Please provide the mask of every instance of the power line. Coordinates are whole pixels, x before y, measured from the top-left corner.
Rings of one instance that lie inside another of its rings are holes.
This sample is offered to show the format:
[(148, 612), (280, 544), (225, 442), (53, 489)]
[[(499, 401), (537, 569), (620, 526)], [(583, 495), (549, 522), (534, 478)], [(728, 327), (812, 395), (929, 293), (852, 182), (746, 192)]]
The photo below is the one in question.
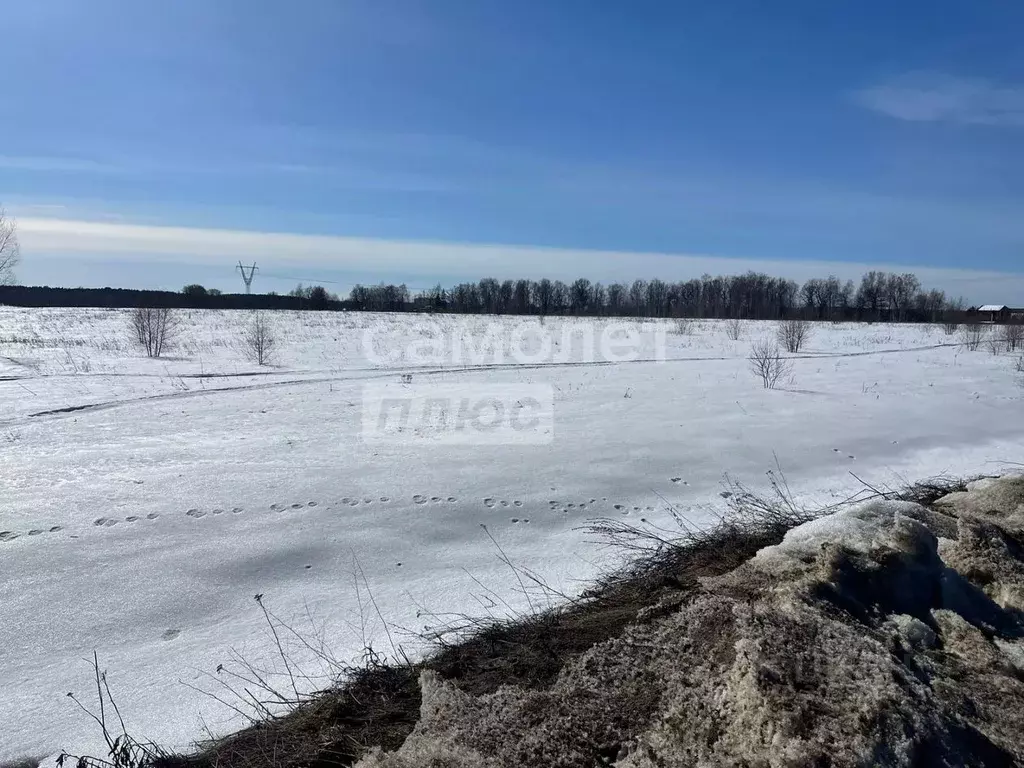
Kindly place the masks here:
[[(251, 286), (255, 272), (259, 270), (255, 263), (254, 263), (248, 268), (244, 266), (240, 260), (237, 267), (241, 274), (245, 285), (245, 292), (247, 295), (251, 293)], [(246, 271), (248, 269), (248, 274)]]

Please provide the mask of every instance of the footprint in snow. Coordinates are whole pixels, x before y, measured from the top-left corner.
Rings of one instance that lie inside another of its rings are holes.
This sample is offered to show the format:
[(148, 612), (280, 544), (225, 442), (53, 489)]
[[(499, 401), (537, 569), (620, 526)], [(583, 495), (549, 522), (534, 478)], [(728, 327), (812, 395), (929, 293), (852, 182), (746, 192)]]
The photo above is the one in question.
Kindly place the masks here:
[(174, 639), (181, 634), (181, 630), (177, 629), (167, 629), (161, 636), (162, 641), (169, 641)]
[(303, 505), (300, 503), (295, 503), (291, 504), (291, 509), (298, 509), (302, 508)]
[(101, 517), (94, 521), (93, 525), (97, 527), (110, 527), (116, 525), (118, 521), (110, 518)]
[(622, 511), (624, 509), (624, 505), (620, 504), (615, 504), (613, 508), (618, 511)]
[(11, 531), (0, 531), (0, 541), (12, 541), (18, 538), (19, 534)]
[(219, 515), (223, 514), (224, 510), (220, 508), (216, 508), (212, 510), (212, 514), (215, 515)]
[(155, 520), (159, 517), (159, 513), (150, 513), (146, 515), (146, 519), (151, 520)]
[(448, 503), (457, 503), (457, 498), (453, 496), (450, 496), (446, 499)]
[(314, 507), (318, 506), (318, 502), (314, 501), (310, 501), (306, 503), (308, 507)]
[(427, 499), (426, 497), (420, 494), (415, 494), (412, 498), (414, 502), (419, 505), (426, 503)]
[(49, 531), (51, 533), (60, 531), (63, 529), (62, 526), (57, 525), (50, 528)]
[(484, 505), (489, 508), (493, 508), (497, 502), (492, 498), (488, 497), (483, 500)]
[(677, 484), (681, 482), (683, 478), (679, 477), (675, 477), (671, 478), (671, 483)]
[(390, 501), (390, 498), (386, 496), (381, 496), (378, 500), (382, 503), (386, 503)]
[(239, 513), (243, 512), (243, 508), (239, 507), (235, 507), (231, 510), (233, 514), (239, 514)]
[(515, 507), (521, 507), (523, 506), (523, 502), (519, 500), (516, 500), (512, 502)]
[(33, 529), (29, 531), (28, 531), (27, 535), (30, 536), (36, 536), (41, 534), (44, 532), (40, 529)]
[(139, 520), (139, 517), (135, 516), (129, 516), (125, 518), (125, 522), (133, 523)]
[(185, 515), (195, 519), (200, 519), (206, 516), (207, 513), (205, 511), (194, 508), (188, 510)]

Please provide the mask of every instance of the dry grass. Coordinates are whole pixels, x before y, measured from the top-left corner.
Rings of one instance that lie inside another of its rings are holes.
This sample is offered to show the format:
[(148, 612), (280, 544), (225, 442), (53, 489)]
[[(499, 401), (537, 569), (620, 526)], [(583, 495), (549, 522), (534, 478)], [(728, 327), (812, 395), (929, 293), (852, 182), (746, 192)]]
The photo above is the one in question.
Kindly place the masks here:
[[(585, 530), (630, 558), (627, 566), (606, 576), (575, 600), (554, 594), (533, 574), (517, 568), (502, 555), (522, 590), (550, 599), (547, 607), (508, 619), (460, 616), (432, 617), (438, 622), (428, 638), (436, 644), (436, 651), (422, 662), (392, 662), (369, 649), (363, 663), (328, 689), (298, 702), (285, 716), (267, 716), (234, 736), (201, 745), (195, 755), (174, 757), (159, 755), (123, 768), (322, 768), (352, 765), (374, 745), (393, 751), (404, 742), (418, 720), (420, 703), (419, 674), (428, 668), (472, 695), (486, 694), (508, 684), (536, 690), (550, 686), (565, 665), (595, 645), (619, 636), (628, 626), (649, 621), (677, 608), (700, 588), (699, 579), (729, 573), (764, 547), (779, 543), (792, 527), (860, 501), (876, 498), (903, 499), (927, 505), (945, 494), (965, 488), (966, 480), (939, 478), (897, 488), (865, 487), (849, 498), (824, 508), (802, 506), (791, 494), (782, 471), (769, 472), (769, 491), (756, 492), (736, 482), (726, 481), (727, 509), (713, 528), (700, 528), (668, 504), (675, 523), (672, 529), (627, 524), (618, 519), (593, 519)], [(112, 765), (99, 761), (82, 765)]]

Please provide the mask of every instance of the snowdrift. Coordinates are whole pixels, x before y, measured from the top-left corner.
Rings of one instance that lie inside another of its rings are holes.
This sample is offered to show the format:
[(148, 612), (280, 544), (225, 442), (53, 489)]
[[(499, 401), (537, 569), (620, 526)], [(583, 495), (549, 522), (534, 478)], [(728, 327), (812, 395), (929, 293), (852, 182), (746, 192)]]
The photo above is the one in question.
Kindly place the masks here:
[(422, 697), (419, 724), (396, 752), (373, 751), (356, 764), (361, 768), (492, 768), (613, 765), (624, 768), (720, 765), (779, 766), (812, 765), (1009, 765), (1024, 762), (1024, 477), (976, 481), (927, 508), (910, 502), (875, 501), (802, 525), (728, 574), (703, 580), (683, 598), (653, 607), (619, 636), (598, 644), (565, 666), (551, 686), (541, 690), (507, 686), (483, 695), (468, 694), (429, 669), (420, 675)]

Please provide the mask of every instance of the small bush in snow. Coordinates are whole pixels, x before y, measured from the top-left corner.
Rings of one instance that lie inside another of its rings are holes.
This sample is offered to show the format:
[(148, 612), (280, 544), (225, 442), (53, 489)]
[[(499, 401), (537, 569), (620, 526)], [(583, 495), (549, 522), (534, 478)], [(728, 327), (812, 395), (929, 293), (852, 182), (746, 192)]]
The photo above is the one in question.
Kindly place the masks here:
[(988, 327), (977, 323), (963, 326), (960, 331), (960, 341), (963, 347), (968, 351), (977, 351), (981, 346), (987, 335)]
[(242, 339), (243, 349), (250, 360), (261, 366), (267, 365), (270, 361), (276, 346), (276, 337), (264, 312), (256, 310), (251, 317), (250, 321), (243, 334)]
[(781, 322), (777, 331), (777, 336), (778, 340), (786, 349), (789, 353), (798, 353), (809, 338), (811, 334), (811, 327), (809, 322), (799, 319), (790, 319)]
[(131, 329), (138, 344), (144, 348), (148, 357), (153, 358), (158, 358), (171, 348), (178, 326), (178, 319), (174, 310), (170, 308), (150, 308), (140, 307), (132, 311), (131, 318)]
[(1015, 352), (1019, 349), (1024, 348), (1024, 324), (1012, 324), (1004, 327), (1004, 339), (1007, 350), (1011, 352)]
[(677, 318), (675, 321), (675, 333), (687, 336), (692, 335), (694, 328), (694, 323), (692, 319), (688, 318)]
[(790, 374), (792, 370), (792, 364), (782, 357), (781, 349), (775, 341), (768, 339), (762, 339), (752, 345), (750, 354), (748, 358), (751, 370), (762, 382), (765, 389), (774, 389), (779, 382)]
[(943, 331), (946, 336), (951, 336), (956, 334), (960, 327), (960, 323), (953, 321), (948, 321), (943, 323)]
[(725, 323), (727, 337), (731, 340), (736, 341), (742, 337), (743, 329), (743, 321), (739, 319), (730, 319)]

